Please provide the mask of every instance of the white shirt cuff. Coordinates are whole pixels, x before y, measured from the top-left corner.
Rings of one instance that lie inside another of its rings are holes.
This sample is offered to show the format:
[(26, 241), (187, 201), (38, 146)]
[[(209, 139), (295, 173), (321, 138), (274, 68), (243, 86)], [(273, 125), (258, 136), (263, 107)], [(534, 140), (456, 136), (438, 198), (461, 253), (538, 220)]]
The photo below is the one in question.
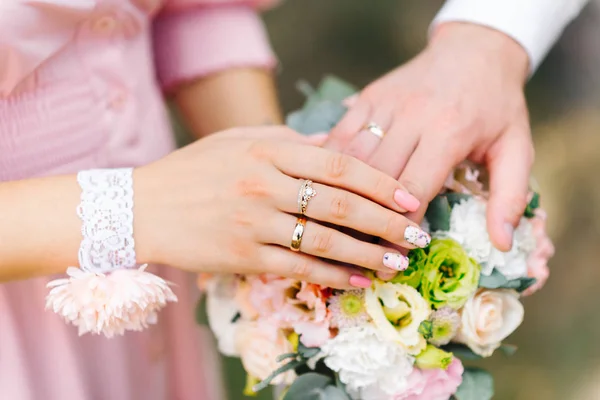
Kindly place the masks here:
[(487, 26), (505, 33), (523, 46), (530, 58), (530, 73), (534, 72), (559, 37), (566, 26), (577, 16), (588, 0), (456, 0), (447, 0), (433, 21), (432, 28), (444, 22), (469, 22)]

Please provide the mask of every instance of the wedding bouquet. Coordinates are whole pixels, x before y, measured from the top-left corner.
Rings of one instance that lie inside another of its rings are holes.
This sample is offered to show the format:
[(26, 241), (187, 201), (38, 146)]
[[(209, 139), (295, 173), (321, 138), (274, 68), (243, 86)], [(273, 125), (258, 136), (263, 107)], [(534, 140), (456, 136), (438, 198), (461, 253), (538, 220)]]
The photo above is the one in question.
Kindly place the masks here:
[[(512, 250), (505, 253), (494, 249), (486, 230), (486, 172), (466, 163), (457, 167), (447, 180), (443, 191), (430, 203), (422, 227), (433, 235), (430, 247), (409, 251), (409, 266), (387, 282), (373, 277), (372, 287), (362, 290), (338, 290), (270, 275), (252, 276), (202, 276), (201, 285), (206, 291), (206, 310), (209, 323), (217, 339), (220, 351), (227, 356), (240, 357), (249, 378), (245, 393), (250, 395), (269, 385), (285, 385), (283, 400), (338, 399), (385, 400), (485, 400), (493, 397), (493, 379), (485, 370), (464, 367), (461, 360), (489, 357), (498, 349), (510, 354), (515, 348), (502, 343), (523, 322), (524, 310), (520, 298), (540, 289), (548, 277), (547, 262), (555, 250), (545, 232), (545, 214), (539, 207), (539, 196), (532, 192), (529, 204), (515, 232)], [(288, 124), (302, 133), (327, 132), (345, 112), (342, 100), (354, 92), (353, 87), (330, 77), (315, 92), (304, 88), (309, 98), (303, 109), (289, 116)]]

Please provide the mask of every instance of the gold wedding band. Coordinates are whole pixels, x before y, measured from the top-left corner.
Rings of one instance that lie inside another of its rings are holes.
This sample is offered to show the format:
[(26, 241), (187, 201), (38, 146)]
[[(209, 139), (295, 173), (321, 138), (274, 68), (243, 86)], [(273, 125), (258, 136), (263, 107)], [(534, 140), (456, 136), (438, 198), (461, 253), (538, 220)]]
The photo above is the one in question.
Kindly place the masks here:
[(385, 136), (385, 132), (382, 127), (375, 123), (376, 122), (371, 122), (366, 125), (364, 129), (370, 132), (374, 135), (380, 139), (381, 139)]
[(300, 215), (305, 215), (308, 203), (311, 199), (317, 195), (316, 190), (312, 186), (313, 181), (309, 180), (304, 180), (302, 184), (299, 189), (297, 202), (298, 204), (298, 211)]
[(305, 227), (306, 219), (301, 217), (297, 219), (296, 225), (293, 233), (290, 248), (291, 250), (296, 252), (300, 251), (300, 248)]

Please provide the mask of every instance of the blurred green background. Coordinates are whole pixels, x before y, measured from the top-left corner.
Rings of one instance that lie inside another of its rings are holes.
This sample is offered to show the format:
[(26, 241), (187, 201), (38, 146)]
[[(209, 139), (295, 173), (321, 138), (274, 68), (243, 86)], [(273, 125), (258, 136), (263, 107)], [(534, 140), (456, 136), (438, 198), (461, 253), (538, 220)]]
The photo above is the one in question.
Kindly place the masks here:
[[(544, 206), (549, 212), (549, 228), (558, 251), (551, 263), (552, 274), (545, 290), (525, 300), (526, 316), (524, 324), (508, 341), (519, 346), (517, 354), (509, 358), (499, 354), (482, 364), (493, 372), (496, 378), (496, 399), (503, 400), (600, 400), (600, 330), (600, 292), (595, 286), (600, 276), (596, 252), (600, 246), (600, 78), (600, 7), (593, 2), (568, 30), (527, 87), (536, 151), (535, 175), (540, 187)], [(302, 78), (316, 85), (324, 74), (332, 73), (361, 87), (382, 74), (414, 56), (425, 45), (428, 26), (442, 1), (374, 0), (288, 0), (265, 15), (272, 42), (281, 62), (278, 80), (284, 110), (288, 112), (301, 106), (302, 97), (294, 86)], [(229, 400), (241, 399), (245, 378), (237, 360), (225, 360), (224, 364)], [(257, 399), (273, 399), (266, 392)]]

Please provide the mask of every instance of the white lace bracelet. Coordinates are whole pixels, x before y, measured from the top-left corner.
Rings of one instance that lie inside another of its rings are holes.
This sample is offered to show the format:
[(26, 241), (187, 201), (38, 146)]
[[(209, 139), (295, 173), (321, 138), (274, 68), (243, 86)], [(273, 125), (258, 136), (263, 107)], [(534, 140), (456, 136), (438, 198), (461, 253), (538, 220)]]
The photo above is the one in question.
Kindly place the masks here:
[(157, 321), (157, 312), (170, 301), (178, 301), (168, 283), (161, 278), (145, 271), (146, 265), (136, 268), (135, 242), (133, 235), (133, 187), (132, 168), (122, 169), (102, 169), (83, 171), (78, 174), (77, 179), (82, 190), (81, 199), (77, 212), (82, 221), (82, 240), (79, 251), (80, 268), (70, 267), (66, 270), (69, 278), (54, 280), (48, 284), (51, 290), (46, 300), (46, 308), (52, 310), (77, 327), (80, 335), (90, 332), (111, 337), (117, 334), (121, 335), (127, 330), (141, 330)]

